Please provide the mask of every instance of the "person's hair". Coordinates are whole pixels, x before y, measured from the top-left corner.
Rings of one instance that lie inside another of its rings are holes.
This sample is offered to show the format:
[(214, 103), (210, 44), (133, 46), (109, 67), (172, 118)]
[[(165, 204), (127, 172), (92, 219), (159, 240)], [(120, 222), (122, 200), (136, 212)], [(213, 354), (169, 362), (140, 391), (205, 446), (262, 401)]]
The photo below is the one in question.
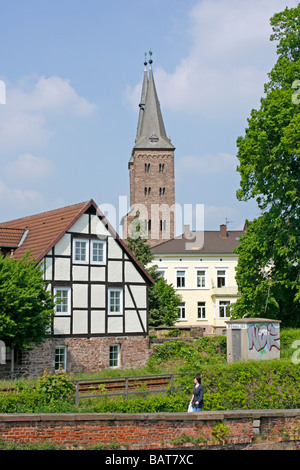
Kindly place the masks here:
[(195, 377), (198, 383), (201, 384), (201, 377), (197, 376)]

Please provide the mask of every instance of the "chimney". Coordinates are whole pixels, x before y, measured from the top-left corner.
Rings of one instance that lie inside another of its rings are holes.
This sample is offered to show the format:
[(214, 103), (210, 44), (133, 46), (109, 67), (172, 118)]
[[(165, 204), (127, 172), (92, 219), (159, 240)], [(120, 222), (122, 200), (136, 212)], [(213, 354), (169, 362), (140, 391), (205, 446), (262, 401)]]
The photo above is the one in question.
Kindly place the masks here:
[(227, 238), (227, 226), (225, 224), (221, 224), (223, 225), (220, 225), (220, 237), (223, 238)]
[(189, 239), (190, 239), (190, 225), (184, 225), (184, 238)]

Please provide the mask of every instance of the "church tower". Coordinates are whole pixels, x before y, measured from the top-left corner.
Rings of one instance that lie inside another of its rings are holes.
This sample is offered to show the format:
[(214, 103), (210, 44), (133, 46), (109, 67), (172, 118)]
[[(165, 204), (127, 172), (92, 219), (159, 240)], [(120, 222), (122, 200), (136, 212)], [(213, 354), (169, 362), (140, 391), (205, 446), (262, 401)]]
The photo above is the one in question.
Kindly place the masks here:
[[(150, 61), (144, 63), (144, 73), (136, 137), (130, 160), (128, 165), (130, 181), (130, 212), (127, 219), (128, 236), (132, 236), (130, 226), (134, 216), (138, 213), (140, 223), (143, 230), (143, 235), (148, 239), (148, 243), (153, 246), (174, 237), (175, 227), (175, 187), (174, 164), (174, 154), (175, 148), (167, 136), (163, 120), (154, 80), (152, 68), (152, 54), (150, 50)], [(147, 69), (149, 64), (149, 73)]]

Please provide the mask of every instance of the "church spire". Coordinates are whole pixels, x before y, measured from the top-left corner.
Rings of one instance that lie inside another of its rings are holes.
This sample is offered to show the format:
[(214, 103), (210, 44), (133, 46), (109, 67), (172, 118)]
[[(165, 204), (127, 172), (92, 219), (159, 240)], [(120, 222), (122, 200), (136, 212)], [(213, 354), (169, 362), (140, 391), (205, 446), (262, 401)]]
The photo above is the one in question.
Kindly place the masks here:
[(149, 54), (150, 58), (148, 62), (149, 64), (149, 78), (147, 75), (147, 69), (146, 54), (144, 65), (145, 65), (141, 99), (139, 106), (140, 108), (136, 140), (134, 149), (174, 149), (174, 147), (171, 143), (170, 139), (167, 137), (156, 89), (154, 79), (152, 68), (152, 53), (150, 50)]

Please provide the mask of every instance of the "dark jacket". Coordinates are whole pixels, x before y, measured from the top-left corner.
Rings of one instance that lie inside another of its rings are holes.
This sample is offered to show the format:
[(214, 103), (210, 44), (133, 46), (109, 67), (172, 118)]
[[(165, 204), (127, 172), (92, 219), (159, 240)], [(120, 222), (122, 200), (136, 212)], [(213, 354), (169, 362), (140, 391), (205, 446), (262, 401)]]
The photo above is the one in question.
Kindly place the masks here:
[[(196, 383), (193, 388), (193, 394), (194, 396), (192, 402), (192, 406), (196, 408), (201, 408), (203, 407), (203, 403), (204, 389), (201, 383), (198, 387), (196, 387)], [(197, 406), (196, 403), (196, 402), (198, 402)]]

